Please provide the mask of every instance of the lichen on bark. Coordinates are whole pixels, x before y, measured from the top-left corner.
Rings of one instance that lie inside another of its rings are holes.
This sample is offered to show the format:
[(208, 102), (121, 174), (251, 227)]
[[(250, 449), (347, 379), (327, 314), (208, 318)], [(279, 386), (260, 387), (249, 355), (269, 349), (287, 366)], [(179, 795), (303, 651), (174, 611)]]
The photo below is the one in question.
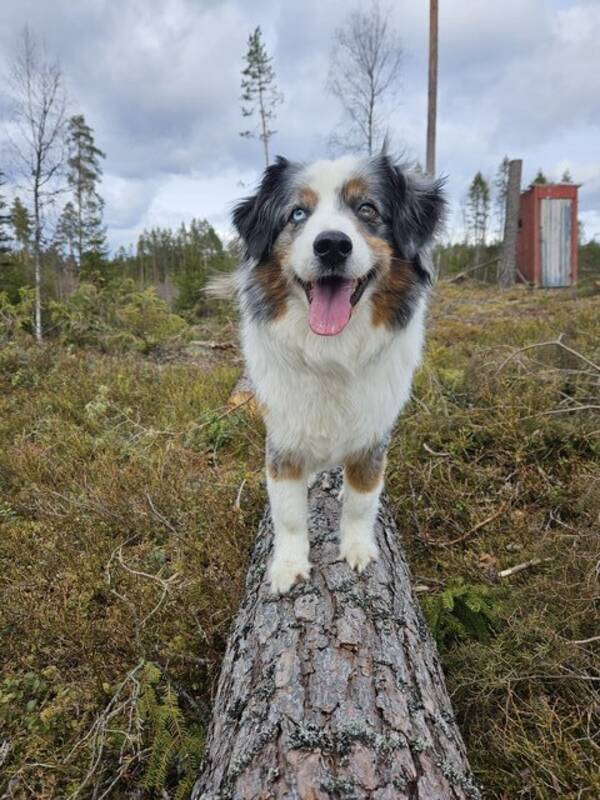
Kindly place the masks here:
[(381, 557), (362, 575), (356, 575), (338, 556), (339, 493), (341, 474), (337, 471), (322, 474), (310, 491), (311, 558), (314, 564), (310, 582), (296, 585), (288, 595), (277, 599), (270, 594), (265, 570), (272, 548), (272, 525), (268, 509), (260, 525), (248, 572), (245, 597), (236, 618), (223, 663), (202, 769), (191, 800), (252, 800), (260, 798), (323, 800), (331, 797), (384, 800), (474, 800), (480, 796), (469, 769), (462, 739), (455, 723), (436, 650), (411, 587), (409, 573), (386, 497), (382, 501), (376, 528)]

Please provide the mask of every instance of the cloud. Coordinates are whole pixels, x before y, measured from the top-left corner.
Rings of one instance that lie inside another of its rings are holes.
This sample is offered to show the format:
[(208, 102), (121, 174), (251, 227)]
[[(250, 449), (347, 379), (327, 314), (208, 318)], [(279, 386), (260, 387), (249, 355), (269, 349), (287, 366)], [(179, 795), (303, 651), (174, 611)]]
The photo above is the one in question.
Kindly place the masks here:
[[(305, 161), (327, 153), (329, 135), (341, 120), (340, 106), (325, 90), (333, 30), (344, 20), (336, 0), (305, 0), (302, 4), (257, 0), (124, 0), (118, 4), (110, 0), (52, 0), (4, 0), (0, 6), (0, 69), (5, 68), (20, 28), (28, 21), (36, 35), (45, 39), (49, 52), (60, 56), (76, 109), (83, 111), (107, 155), (103, 188), (111, 243), (115, 246), (134, 240), (142, 228), (203, 215), (225, 232), (229, 205), (258, 178), (262, 158), (260, 142), (240, 138), (240, 72), (248, 34), (260, 24), (286, 100), (279, 110), (272, 150)], [(441, 4), (438, 140), (438, 169), (448, 175), (450, 195), (456, 209), (477, 169), (492, 178), (503, 154), (524, 159), (525, 184), (541, 166), (549, 175), (559, 177), (565, 163), (581, 183), (581, 210), (590, 231), (597, 223), (600, 200), (600, 156), (597, 145), (600, 131), (600, 5), (589, 0), (505, 0), (501, 3), (483, 3), (478, 0), (455, 0)], [(424, 162), (427, 60), (427, 4), (400, 0), (389, 5), (389, 21), (401, 35), (404, 54), (398, 99), (388, 118), (394, 145), (407, 156)], [(7, 117), (7, 101), (0, 88), (0, 116)]]

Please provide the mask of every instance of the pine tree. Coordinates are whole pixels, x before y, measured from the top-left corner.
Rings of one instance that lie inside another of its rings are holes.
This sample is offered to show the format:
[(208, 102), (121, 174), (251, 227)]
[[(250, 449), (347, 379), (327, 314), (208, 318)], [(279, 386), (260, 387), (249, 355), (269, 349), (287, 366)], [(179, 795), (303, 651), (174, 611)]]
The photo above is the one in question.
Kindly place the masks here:
[(102, 174), (101, 159), (105, 158), (105, 154), (96, 147), (92, 128), (86, 123), (83, 115), (75, 115), (68, 120), (67, 144), (69, 155), (67, 163), (68, 171), (67, 180), (73, 195), (73, 201), (64, 208), (62, 219), (63, 234), (73, 237), (74, 252), (78, 266), (89, 274), (93, 274), (101, 265), (106, 256), (106, 229), (103, 223), (104, 202), (97, 191), (97, 185), (101, 182)]
[(29, 212), (18, 196), (14, 199), (10, 214), (10, 222), (11, 222), (15, 240), (22, 260), (27, 260), (32, 243), (33, 225)]
[(569, 169), (567, 167), (563, 173), (562, 177), (561, 178), (561, 183), (572, 184), (573, 182), (572, 176)]
[(262, 37), (261, 28), (257, 27), (254, 32), (249, 36), (247, 52), (245, 56), (246, 66), (243, 70), (241, 83), (242, 95), (242, 116), (245, 118), (259, 116), (254, 130), (247, 130), (240, 132), (241, 137), (251, 138), (258, 137), (263, 144), (264, 149), (265, 165), (269, 166), (269, 142), (275, 132), (270, 126), (276, 115), (275, 111), (277, 106), (283, 101), (283, 95), (278, 91), (275, 81), (275, 74), (272, 64), (272, 57), (268, 56)]
[[(9, 257), (10, 249), (10, 242), (11, 238), (9, 234), (10, 216), (6, 211), (7, 205), (4, 197), (0, 193), (0, 267), (11, 263)], [(0, 170), (0, 189), (6, 183), (4, 175)]]
[(80, 240), (79, 235), (80, 231), (79, 218), (73, 202), (69, 201), (65, 205), (57, 223), (53, 243), (57, 251), (64, 261), (73, 265), (77, 264)]
[(475, 176), (469, 188), (466, 206), (466, 218), (471, 240), (475, 246), (475, 263), (479, 265), (480, 261), (481, 249), (485, 246), (490, 203), (490, 190), (489, 185), (479, 170)]
[(508, 182), (509, 165), (510, 161), (508, 156), (504, 156), (499, 165), (493, 185), (495, 190), (495, 199), (496, 213), (498, 228), (498, 237), (501, 241), (504, 235), (504, 231), (506, 211), (506, 202)]
[(548, 183), (548, 181), (546, 177), (540, 168), (532, 182), (534, 184), (538, 184), (543, 185)]
[[(17, 197), (9, 209), (4, 198), (0, 194), (0, 292), (6, 292), (11, 303), (19, 303), (21, 298), (21, 288), (32, 285), (31, 267), (32, 222), (27, 211)], [(14, 219), (14, 208), (17, 208), (22, 229), (15, 226)], [(0, 188), (4, 183), (4, 175), (0, 172)]]

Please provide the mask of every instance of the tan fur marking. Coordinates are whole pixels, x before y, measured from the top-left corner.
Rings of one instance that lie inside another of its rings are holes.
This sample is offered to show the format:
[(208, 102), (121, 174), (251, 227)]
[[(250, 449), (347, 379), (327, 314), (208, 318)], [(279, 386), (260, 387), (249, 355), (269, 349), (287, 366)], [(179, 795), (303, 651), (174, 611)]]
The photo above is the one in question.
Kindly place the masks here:
[(385, 468), (386, 460), (385, 451), (380, 448), (375, 448), (351, 456), (345, 463), (345, 477), (351, 487), (357, 492), (366, 493), (372, 492), (379, 484), (382, 479)]
[(389, 270), (393, 257), (393, 251), (388, 242), (375, 236), (369, 235), (367, 234), (365, 237), (368, 244), (376, 259), (376, 265), (381, 274)]
[(304, 474), (304, 465), (301, 459), (295, 456), (289, 455), (276, 456), (274, 457), (268, 457), (267, 466), (268, 473), (273, 480), (300, 480)]
[(285, 256), (285, 250), (282, 246), (278, 246), (270, 261), (262, 264), (256, 268), (256, 275), (267, 300), (275, 308), (274, 318), (279, 319), (284, 315), (287, 309), (287, 300), (289, 288), (288, 283), (282, 269), (281, 262)]
[(368, 195), (368, 186), (365, 180), (359, 177), (354, 177), (346, 181), (342, 188), (341, 193), (342, 199), (349, 205), (353, 205), (364, 198)]
[(300, 202), (302, 206), (312, 211), (316, 206), (318, 202), (318, 196), (316, 192), (309, 187), (303, 187), (299, 192), (298, 197)]
[(393, 328), (396, 310), (401, 303), (405, 295), (413, 289), (416, 279), (413, 267), (410, 263), (396, 258), (391, 258), (389, 268), (380, 278), (376, 289), (371, 298), (372, 308), (372, 322), (375, 327), (382, 325)]

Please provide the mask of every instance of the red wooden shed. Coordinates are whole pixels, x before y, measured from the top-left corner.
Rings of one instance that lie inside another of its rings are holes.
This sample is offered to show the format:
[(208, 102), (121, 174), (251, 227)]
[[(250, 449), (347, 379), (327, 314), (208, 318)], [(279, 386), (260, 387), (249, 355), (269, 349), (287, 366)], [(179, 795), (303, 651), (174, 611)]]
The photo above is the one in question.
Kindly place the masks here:
[(577, 184), (533, 184), (525, 191), (521, 193), (518, 242), (517, 247), (517, 262), (520, 278), (538, 287), (554, 287), (569, 286), (576, 283), (578, 265)]

